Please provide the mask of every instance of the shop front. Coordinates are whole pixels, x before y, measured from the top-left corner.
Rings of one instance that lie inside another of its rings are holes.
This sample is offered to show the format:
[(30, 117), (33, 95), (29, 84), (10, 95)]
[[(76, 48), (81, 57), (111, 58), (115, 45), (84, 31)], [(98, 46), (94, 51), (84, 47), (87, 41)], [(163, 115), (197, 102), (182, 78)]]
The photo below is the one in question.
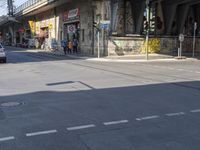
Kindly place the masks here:
[(63, 17), (63, 23), (64, 21), (63, 27), (64, 31), (63, 40), (71, 41), (72, 43), (75, 39), (79, 41), (80, 41), (80, 13), (79, 8), (75, 8), (77, 9), (74, 9), (64, 12)]

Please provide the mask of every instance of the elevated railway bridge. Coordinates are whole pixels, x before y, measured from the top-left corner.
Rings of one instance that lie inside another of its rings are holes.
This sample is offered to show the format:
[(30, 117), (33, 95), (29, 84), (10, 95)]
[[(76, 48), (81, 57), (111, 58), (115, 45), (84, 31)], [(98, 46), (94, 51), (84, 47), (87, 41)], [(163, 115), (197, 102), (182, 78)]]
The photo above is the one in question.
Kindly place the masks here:
[[(102, 55), (121, 55), (141, 53), (144, 51), (144, 38), (147, 28), (150, 30), (150, 35), (152, 42), (150, 39), (150, 51), (155, 52), (170, 53), (170, 54), (177, 50), (178, 46), (178, 36), (181, 32), (185, 35), (184, 50), (187, 52), (191, 52), (192, 43), (194, 32), (194, 24), (197, 23), (197, 29), (195, 30), (197, 38), (196, 48), (196, 52), (199, 52), (200, 42), (199, 38), (200, 34), (200, 1), (198, 0), (29, 0), (15, 9), (14, 14), (15, 19), (8, 19), (0, 22), (0, 29), (4, 36), (4, 40), (7, 40), (14, 45), (16, 45), (23, 42), (25, 38), (43, 38), (43, 43), (39, 43), (40, 48), (44, 42), (49, 43), (56, 41), (59, 45), (64, 38), (71, 40), (75, 38), (79, 39), (81, 52), (97, 55), (97, 32), (93, 25), (94, 22), (98, 22), (99, 19), (111, 22), (108, 29), (103, 29), (100, 34), (102, 41), (100, 46)], [(150, 21), (147, 23), (147, 1), (149, 1), (149, 5)]]

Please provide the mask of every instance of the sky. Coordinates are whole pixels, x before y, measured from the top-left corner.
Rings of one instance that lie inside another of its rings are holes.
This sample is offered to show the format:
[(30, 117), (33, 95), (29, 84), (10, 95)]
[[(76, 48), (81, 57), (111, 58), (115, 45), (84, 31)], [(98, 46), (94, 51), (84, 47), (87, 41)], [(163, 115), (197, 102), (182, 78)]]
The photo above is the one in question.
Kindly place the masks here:
[[(7, 0), (0, 0), (0, 16), (3, 15), (7, 14)], [(15, 6), (19, 6), (28, 0), (14, 0), (14, 4)]]

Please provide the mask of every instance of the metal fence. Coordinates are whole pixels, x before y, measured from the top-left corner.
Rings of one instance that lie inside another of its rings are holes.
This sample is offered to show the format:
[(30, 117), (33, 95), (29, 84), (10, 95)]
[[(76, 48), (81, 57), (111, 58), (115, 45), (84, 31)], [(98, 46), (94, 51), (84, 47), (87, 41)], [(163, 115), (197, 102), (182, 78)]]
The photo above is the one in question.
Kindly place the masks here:
[(15, 14), (16, 14), (32, 6), (41, 4), (46, 2), (49, 3), (56, 1), (57, 0), (29, 0), (27, 1), (15, 9)]

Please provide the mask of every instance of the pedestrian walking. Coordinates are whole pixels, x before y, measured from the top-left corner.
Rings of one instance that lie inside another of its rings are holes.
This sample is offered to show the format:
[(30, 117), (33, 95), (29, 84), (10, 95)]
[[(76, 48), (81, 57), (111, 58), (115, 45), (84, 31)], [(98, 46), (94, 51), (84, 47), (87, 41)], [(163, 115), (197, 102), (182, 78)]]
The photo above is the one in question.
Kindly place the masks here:
[(73, 42), (70, 40), (68, 44), (68, 53), (72, 53), (73, 47)]
[(76, 53), (77, 55), (78, 51), (78, 40), (75, 38), (73, 41), (73, 53)]
[(65, 39), (61, 42), (63, 49), (65, 56), (67, 53), (67, 43), (68, 43), (66, 39)]

